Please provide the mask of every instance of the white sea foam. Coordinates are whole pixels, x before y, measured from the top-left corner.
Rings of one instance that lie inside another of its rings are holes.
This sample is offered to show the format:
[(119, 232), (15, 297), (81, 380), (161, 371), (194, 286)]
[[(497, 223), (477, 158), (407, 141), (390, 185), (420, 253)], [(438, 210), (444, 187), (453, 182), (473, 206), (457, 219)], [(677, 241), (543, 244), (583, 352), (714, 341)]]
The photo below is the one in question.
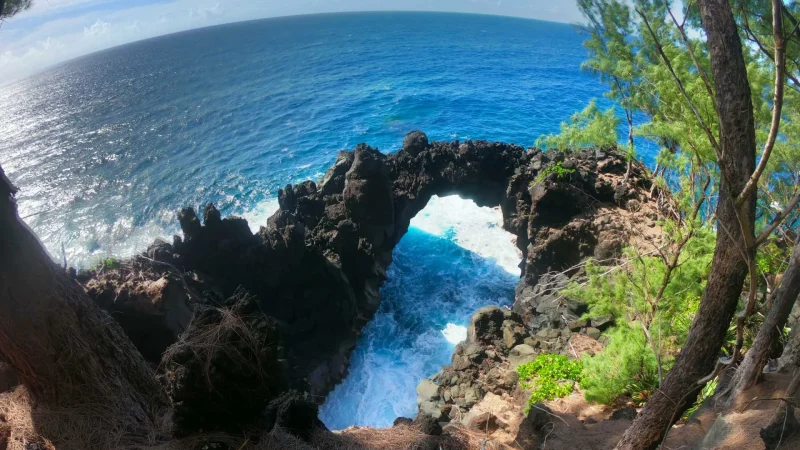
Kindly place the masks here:
[[(42, 241), (53, 260), (60, 264), (66, 259), (67, 265), (72, 267), (83, 268), (91, 267), (106, 258), (127, 258), (144, 251), (157, 239), (171, 240), (170, 236), (179, 231), (173, 214), (164, 213), (157, 215), (156, 220), (142, 224), (136, 224), (134, 218), (129, 216), (118, 217), (113, 223), (92, 222), (78, 214), (65, 219), (63, 223), (39, 223), (34, 228), (42, 237)], [(176, 224), (171, 227), (165, 224)]]
[[(66, 256), (68, 266), (87, 268), (97, 264), (100, 260), (111, 257), (120, 258), (127, 258), (144, 251), (158, 238), (169, 242), (173, 234), (180, 233), (174, 210), (165, 210), (157, 214), (154, 220), (141, 224), (136, 224), (133, 217), (123, 216), (116, 218), (113, 223), (91, 222), (79, 213), (69, 217), (62, 223), (36, 223), (37, 215), (27, 212), (33, 208), (29, 207), (20, 213), (22, 217), (29, 216), (30, 222), (41, 236), (42, 240), (51, 256), (56, 262), (61, 263)], [(246, 219), (252, 231), (257, 232), (278, 209), (278, 200), (273, 198), (260, 203), (251, 209), (239, 215)]]
[(364, 330), (352, 355), (348, 377), (328, 395), (320, 410), (320, 418), (330, 429), (341, 429), (352, 425), (361, 426), (389, 427), (397, 416), (412, 417), (417, 413), (416, 387), (421, 380), (434, 374), (450, 361), (454, 346), (465, 339), (470, 316), (478, 308), (489, 305), (509, 305), (513, 300), (513, 291), (519, 272), (516, 266), (520, 259), (511, 235), (501, 229), (501, 212), (495, 209), (477, 207), (473, 202), (453, 196), (433, 199), (412, 221), (412, 227), (394, 251), (394, 262), (389, 269), (389, 280), (381, 290), (383, 298), (379, 310)]
[(521, 253), (516, 247), (513, 241), (513, 236), (502, 228), (502, 214), (499, 208), (478, 207), (473, 201), (463, 199), (456, 195), (444, 197), (433, 196), (425, 208), (410, 221), (412, 226), (432, 234), (445, 237), (452, 234), (451, 240), (461, 247), (471, 251), (483, 257), (495, 260), (503, 269), (512, 274), (519, 275), (520, 271), (518, 266), (521, 260)]
[(261, 226), (266, 226), (267, 221), (279, 208), (279, 204), (277, 198), (272, 198), (257, 204), (253, 209), (249, 210), (241, 215), (244, 219), (246, 219), (252, 232), (258, 232)]
[(465, 340), (467, 336), (467, 327), (450, 323), (448, 323), (445, 328), (441, 332), (447, 341), (453, 344), (457, 344)]

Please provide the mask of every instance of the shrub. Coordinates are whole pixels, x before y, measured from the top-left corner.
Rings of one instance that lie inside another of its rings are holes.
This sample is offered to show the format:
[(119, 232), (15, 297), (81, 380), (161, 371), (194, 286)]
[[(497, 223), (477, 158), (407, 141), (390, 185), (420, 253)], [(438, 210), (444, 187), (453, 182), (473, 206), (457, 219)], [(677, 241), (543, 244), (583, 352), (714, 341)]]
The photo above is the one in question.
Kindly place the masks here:
[[(659, 364), (663, 376), (669, 371), (685, 340), (702, 296), (715, 245), (713, 231), (706, 227), (697, 227), (687, 238), (674, 268), (668, 275), (667, 258), (657, 254), (642, 254), (633, 248), (627, 248), (615, 266), (604, 266), (590, 260), (585, 264), (585, 276), (571, 284), (564, 295), (584, 302), (589, 305), (589, 311), (584, 318), (611, 318), (618, 326), (606, 332), (610, 339), (608, 347), (599, 355), (584, 361), (586, 376), (582, 384), (587, 400), (605, 403), (613, 402), (619, 395), (630, 394), (637, 402), (644, 402), (658, 385)], [(661, 224), (671, 243), (683, 241), (688, 230), (677, 226), (674, 222), (667, 220)]]
[(115, 258), (111, 257), (104, 259), (101, 262), (102, 266), (107, 270), (111, 270), (119, 268), (121, 265), (119, 261)]
[(617, 132), (619, 124), (619, 118), (614, 107), (604, 111), (598, 108), (596, 100), (592, 99), (585, 109), (572, 115), (568, 121), (560, 123), (560, 133), (540, 136), (535, 142), (535, 146), (546, 149), (558, 149), (565, 151), (591, 146), (604, 147), (611, 147), (616, 145), (618, 140)]
[(575, 169), (563, 167), (562, 162), (560, 161), (554, 165), (547, 167), (538, 174), (533, 183), (537, 183), (543, 181), (550, 173), (555, 173), (558, 180), (563, 179), (567, 177), (571, 174), (575, 172)]
[(517, 371), (519, 375), (519, 381), (522, 387), (532, 391), (525, 410), (526, 414), (532, 405), (539, 402), (567, 396), (573, 391), (575, 383), (580, 381), (583, 367), (580, 360), (569, 361), (566, 356), (551, 354), (541, 354), (532, 361), (517, 367)]
[(646, 338), (640, 330), (636, 330), (627, 325), (622, 325), (613, 329), (609, 333), (609, 343), (605, 350), (596, 356), (584, 358), (581, 386), (584, 390), (585, 398), (590, 401), (607, 404), (611, 403), (618, 397), (624, 394), (629, 394), (636, 400), (643, 402), (658, 385), (658, 367), (654, 353), (648, 345)]

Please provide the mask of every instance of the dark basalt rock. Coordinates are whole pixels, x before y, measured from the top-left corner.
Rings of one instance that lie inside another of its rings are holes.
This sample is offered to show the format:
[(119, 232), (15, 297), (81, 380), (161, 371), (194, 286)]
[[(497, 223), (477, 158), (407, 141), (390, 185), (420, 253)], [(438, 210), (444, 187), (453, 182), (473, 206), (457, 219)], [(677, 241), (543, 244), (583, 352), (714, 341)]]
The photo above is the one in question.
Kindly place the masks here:
[[(513, 348), (523, 344), (542, 352), (550, 344), (562, 347), (570, 331), (561, 335), (562, 317), (575, 320), (580, 315), (574, 306), (535, 298), (543, 293), (532, 290), (547, 272), (565, 270), (599, 250), (604, 255), (613, 255), (627, 240), (627, 231), (601, 220), (601, 212), (613, 217), (629, 203), (636, 202), (644, 212), (652, 202), (646, 192), (650, 185), (645, 167), (638, 163), (632, 164), (625, 191), (617, 189), (627, 171), (627, 160), (611, 149), (601, 152), (590, 150), (567, 154), (483, 141), (429, 142), (423, 132), (413, 132), (405, 139), (402, 150), (385, 155), (364, 144), (338, 154), (335, 162), (318, 183), (311, 181), (285, 187), (278, 192), (280, 208), (255, 235), (242, 218), (223, 217), (213, 205), (205, 205), (202, 225), (193, 208), (184, 208), (178, 215), (184, 238), (176, 237), (171, 244), (161, 243), (149, 256), (151, 273), (173, 279), (191, 301), (191, 309), (215, 297), (230, 298), (240, 285), (255, 297), (260, 313), (272, 317), (283, 339), (291, 387), (322, 397), (346, 375), (351, 352), (363, 327), (371, 318), (380, 304), (379, 291), (392, 260), (392, 250), (409, 228), (410, 221), (434, 195), (457, 194), (482, 206), (500, 206), (503, 216), (503, 228), (515, 235), (523, 272), (514, 319), (503, 314), (503, 321), (490, 320), (491, 340), (475, 342), (476, 347), (460, 346), (452, 366), (467, 368), (482, 364), (490, 369)], [(175, 330), (163, 323), (163, 311), (157, 309), (138, 316), (136, 320), (147, 324), (154, 336), (165, 336), (150, 350), (144, 337), (135, 343), (155, 362), (160, 348), (176, 338)], [(114, 311), (116, 302), (108, 302), (108, 295), (119, 287), (112, 282), (107, 289), (90, 290), (90, 294), (104, 308)], [(471, 391), (456, 396), (466, 404), (494, 387), (470, 386)], [(87, 287), (90, 280), (107, 277), (109, 270), (75, 275)], [(558, 163), (570, 171), (567, 176), (542, 172)], [(557, 333), (559, 337), (535, 337), (537, 330)], [(136, 334), (135, 324), (122, 324), (129, 334)]]
[(386, 163), (386, 157), (375, 149), (362, 144), (355, 149), (355, 155), (353, 163), (345, 178), (345, 184), (343, 192), (344, 205), (350, 220), (359, 225), (361, 233), (370, 245), (377, 247), (381, 246), (388, 237), (392, 236), (394, 229), (394, 210), (391, 181)]
[(542, 403), (537, 403), (530, 408), (529, 412), (519, 425), (515, 441), (523, 448), (529, 449), (540, 448), (539, 445), (549, 433), (553, 432), (554, 426), (554, 415), (551, 409)]
[(787, 440), (800, 433), (800, 424), (795, 414), (795, 407), (791, 406), (781, 411), (784, 413), (773, 417), (769, 424), (760, 430), (759, 433), (767, 449), (778, 448), (779, 444), (782, 440)]
[(514, 360), (514, 350), (527, 345), (519, 344), (527, 334), (519, 316), (512, 311), (494, 306), (482, 308), (473, 314), (468, 328), (467, 339), (457, 345), (452, 357), (451, 365), (445, 367), (434, 377), (422, 381), (417, 389), (420, 414), (425, 414), (443, 422), (449, 421), (454, 410), (465, 413), (489, 392), (500, 395), (513, 393), (517, 385), (518, 376), (512, 364), (503, 364)]
[[(147, 257), (139, 256), (112, 270), (103, 270), (99, 273), (82, 272), (84, 286), (89, 296), (102, 308), (109, 312), (122, 327), (133, 343), (148, 361), (158, 361), (168, 346), (175, 342), (180, 334), (185, 330), (192, 318), (197, 300), (186, 287), (190, 285), (202, 291), (202, 283), (190, 276), (182, 278), (166, 266), (153, 268), (152, 260)], [(165, 246), (170, 246), (162, 241), (151, 246), (147, 253), (155, 255), (165, 261), (171, 261), (171, 254), (163, 252)]]
[(436, 436), (440, 436), (442, 433), (442, 427), (434, 417), (426, 414), (418, 414), (414, 420), (412, 421), (412, 425), (418, 428), (420, 432), (427, 435)]
[(634, 421), (638, 415), (638, 412), (635, 407), (629, 406), (614, 411), (611, 416), (609, 420), (627, 420)]
[(310, 441), (314, 432), (318, 430), (327, 430), (318, 417), (318, 405), (312, 401), (307, 394), (292, 390), (284, 393), (270, 402), (264, 411), (265, 429), (270, 430), (281, 429), (306, 441)]
[(403, 144), (403, 149), (411, 155), (416, 156), (427, 148), (429, 144), (428, 138), (426, 134), (419, 130), (410, 132), (404, 139)]
[(404, 426), (412, 425), (413, 421), (413, 419), (404, 417), (398, 417), (393, 421), (393, 425), (391, 426), (397, 426), (406, 425)]

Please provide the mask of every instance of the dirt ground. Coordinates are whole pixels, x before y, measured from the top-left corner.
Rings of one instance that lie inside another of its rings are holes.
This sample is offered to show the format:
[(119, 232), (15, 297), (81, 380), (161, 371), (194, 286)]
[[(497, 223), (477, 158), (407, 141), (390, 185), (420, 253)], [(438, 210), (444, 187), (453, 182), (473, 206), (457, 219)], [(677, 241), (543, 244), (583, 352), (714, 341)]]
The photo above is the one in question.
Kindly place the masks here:
[[(483, 402), (476, 405), (477, 411), (494, 414), (499, 419), (491, 423), (477, 419), (475, 426), (447, 426), (449, 436), (436, 437), (426, 436), (409, 427), (396, 427), (387, 429), (353, 428), (334, 433), (326, 433), (316, 436), (310, 444), (301, 442), (287, 435), (273, 436), (258, 443), (241, 442), (242, 449), (269, 450), (273, 448), (351, 450), (365, 449), (386, 450), (429, 449), (478, 450), (535, 449), (558, 450), (611, 450), (632, 422), (636, 409), (619, 405), (615, 408), (587, 403), (579, 391), (567, 397), (544, 403), (550, 411), (546, 413), (547, 424), (540, 435), (531, 436), (522, 431), (524, 396), (504, 397), (489, 394)], [(759, 385), (747, 391), (732, 406), (722, 407), (708, 403), (702, 407), (687, 421), (678, 424), (671, 429), (661, 448), (667, 450), (768, 450), (758, 433), (770, 420), (790, 379), (790, 374), (767, 374)], [(22, 412), (32, 413), (30, 406), (19, 404), (26, 398), (17, 388), (0, 395), (0, 450), (29, 449), (26, 443), (39, 442), (44, 444), (30, 420), (23, 417)], [(195, 448), (190, 442), (155, 442), (147, 449), (170, 450)], [(800, 433), (791, 436), (788, 432), (777, 448), (790, 450), (800, 448)], [(32, 448), (56, 448), (50, 444)], [(239, 441), (230, 436), (232, 444)]]

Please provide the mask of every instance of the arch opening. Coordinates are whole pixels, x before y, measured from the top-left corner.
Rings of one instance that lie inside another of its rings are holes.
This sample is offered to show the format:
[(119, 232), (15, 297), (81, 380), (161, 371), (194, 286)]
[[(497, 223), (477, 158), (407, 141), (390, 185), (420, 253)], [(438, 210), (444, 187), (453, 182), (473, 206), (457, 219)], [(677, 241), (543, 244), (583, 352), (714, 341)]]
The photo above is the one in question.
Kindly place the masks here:
[(514, 298), (514, 288), (520, 277), (519, 263), (523, 256), (515, 244), (515, 236), (502, 228), (503, 217), (499, 208), (480, 207), (473, 201), (454, 195), (439, 197), (434, 195), (423, 209), (411, 219), (408, 231), (394, 248), (393, 261), (388, 270), (388, 279), (381, 289), (381, 304), (372, 319), (365, 327), (352, 354), (348, 376), (327, 397), (320, 410), (320, 417), (330, 429), (342, 429), (352, 425), (360, 426), (389, 427), (397, 417), (412, 417), (417, 413), (416, 386), (424, 378), (432, 375), (449, 362), (456, 344), (466, 338), (466, 327), (473, 312), (481, 307), (491, 305), (512, 305)]

